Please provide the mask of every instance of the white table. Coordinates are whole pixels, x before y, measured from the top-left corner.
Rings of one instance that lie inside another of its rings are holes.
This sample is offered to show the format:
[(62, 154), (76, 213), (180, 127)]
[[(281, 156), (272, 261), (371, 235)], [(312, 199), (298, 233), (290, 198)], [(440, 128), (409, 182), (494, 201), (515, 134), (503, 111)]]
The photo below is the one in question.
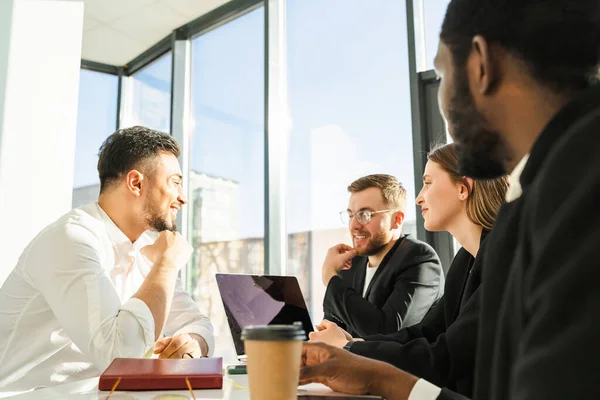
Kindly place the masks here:
[[(76, 400), (105, 400), (110, 392), (98, 392), (98, 377), (56, 386), (5, 398), (2, 400), (55, 400), (59, 399)], [(225, 374), (223, 378), (223, 388), (219, 390), (195, 390), (194, 394), (197, 399), (226, 400), (249, 400), (249, 390), (243, 387), (248, 387), (248, 380), (247, 375), (231, 375)], [(162, 400), (187, 400), (192, 399), (190, 392), (186, 390), (184, 391), (141, 391), (125, 392), (115, 391), (109, 400), (131, 400), (135, 399)], [(344, 396), (341, 394), (335, 393), (325, 386), (318, 384), (299, 386), (298, 394), (326, 394), (333, 397)]]

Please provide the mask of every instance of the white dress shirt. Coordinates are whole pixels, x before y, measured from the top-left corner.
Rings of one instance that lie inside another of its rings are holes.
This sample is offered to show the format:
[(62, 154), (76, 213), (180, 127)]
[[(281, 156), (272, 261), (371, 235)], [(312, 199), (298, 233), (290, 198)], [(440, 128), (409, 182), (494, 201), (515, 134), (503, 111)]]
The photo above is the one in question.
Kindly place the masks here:
[[(508, 178), (509, 187), (506, 194), (506, 202), (511, 202), (519, 198), (522, 193), (522, 188), (520, 182), (520, 177), (525, 167), (529, 157), (528, 153), (516, 166), (511, 173)], [(436, 400), (442, 389), (420, 378), (413, 388), (409, 396), (408, 400)]]
[(529, 154), (526, 154), (515, 167), (511, 173), (508, 178), (508, 189), (506, 193), (506, 202), (511, 202), (517, 199), (521, 196), (522, 192), (522, 188), (520, 182), (520, 177), (525, 167), (529, 157)]
[[(0, 290), (0, 391), (20, 391), (49, 386), (97, 376), (117, 357), (142, 357), (150, 355), (154, 346), (154, 321), (151, 311), (143, 301), (131, 297), (139, 288), (153, 264), (138, 251), (144, 246), (153, 243), (153, 238), (146, 232), (134, 244), (117, 227), (98, 204), (94, 203), (68, 213), (39, 233), (22, 253), (16, 266)], [(208, 344), (210, 356), (214, 350), (213, 326), (202, 313), (178, 280), (163, 335), (170, 336), (182, 333), (195, 333), (201, 335)]]

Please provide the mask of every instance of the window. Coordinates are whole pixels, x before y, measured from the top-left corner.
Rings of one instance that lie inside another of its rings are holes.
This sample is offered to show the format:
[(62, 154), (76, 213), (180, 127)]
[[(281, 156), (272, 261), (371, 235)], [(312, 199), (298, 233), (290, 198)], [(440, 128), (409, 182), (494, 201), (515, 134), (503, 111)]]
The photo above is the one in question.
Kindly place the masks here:
[(130, 101), (130, 106), (125, 120), (124, 127), (139, 125), (164, 132), (170, 132), (171, 88), (172, 54), (169, 52), (154, 62), (133, 75), (129, 80), (128, 84), (124, 90), (129, 90), (129, 97), (125, 97)]
[(80, 79), (78, 111), (74, 173), (74, 179), (72, 201), (72, 208), (79, 207), (97, 200), (99, 189), (99, 180), (97, 171), (98, 149), (107, 136), (116, 131), (118, 76), (85, 70), (81, 70)]
[(377, 0), (366, 7), (362, 0), (289, 0), (287, 13), (289, 101), (293, 126), (290, 141), (287, 202), (287, 226), (289, 237), (287, 274), (298, 276), (315, 324), (323, 317), (322, 300), (325, 290), (321, 280), (320, 268), (327, 249), (341, 242), (351, 243), (347, 227), (340, 222), (338, 213), (347, 207), (349, 195), (346, 188), (354, 180), (370, 173), (386, 173), (396, 176), (408, 190), (407, 211), (403, 231), (416, 236), (414, 174), (405, 4), (394, 0)]
[(417, 68), (420, 70), (428, 70), (433, 69), (433, 62), (437, 53), (440, 32), (442, 23), (450, 0), (414, 0), (415, 2), (419, 1), (422, 12), (421, 17), (416, 16), (417, 20), (415, 24), (416, 30), (420, 27), (424, 39), (421, 45), (417, 42), (417, 46), (423, 46), (425, 48), (417, 49), (417, 53), (425, 51), (425, 68)]
[(191, 140), (189, 182), (189, 240), (195, 250), (188, 266), (186, 286), (203, 311), (207, 312), (215, 328), (216, 349), (234, 349), (215, 278), (215, 273), (251, 273), (262, 274), (264, 270), (264, 166), (264, 9), (260, 8), (253, 11), (194, 39), (192, 43), (192, 108), (193, 130)]

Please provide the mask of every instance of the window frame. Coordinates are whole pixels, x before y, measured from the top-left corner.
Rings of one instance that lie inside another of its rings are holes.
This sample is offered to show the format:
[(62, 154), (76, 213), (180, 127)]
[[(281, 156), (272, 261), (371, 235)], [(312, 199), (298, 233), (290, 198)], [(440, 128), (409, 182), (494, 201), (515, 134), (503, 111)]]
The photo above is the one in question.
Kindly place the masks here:
[[(111, 74), (118, 76), (118, 90), (116, 128), (122, 126), (127, 109), (127, 79), (168, 52), (173, 51), (171, 86), (171, 132), (183, 146), (180, 161), (184, 170), (189, 163), (190, 111), (191, 40), (264, 5), (265, 59), (265, 195), (265, 273), (284, 274), (287, 260), (287, 235), (285, 231), (285, 182), (281, 172), (286, 160), (275, 157), (287, 143), (274, 141), (278, 135), (269, 134), (269, 130), (287, 129), (272, 123), (273, 108), (281, 109), (284, 100), (278, 92), (286, 84), (285, 75), (271, 69), (273, 58), (280, 62), (285, 61), (285, 52), (281, 53), (282, 42), (285, 38), (285, 0), (231, 0), (223, 5), (178, 28), (147, 50), (123, 66), (115, 66), (82, 59), (81, 68)], [(432, 143), (446, 143), (444, 123), (437, 106), (437, 82), (432, 71), (418, 72), (423, 63), (423, 50), (416, 45), (416, 38), (423, 39), (422, 0), (406, 0), (408, 61), (409, 67), (415, 183), (415, 190), (417, 194), (422, 186), (422, 175), (426, 162), (426, 155)], [(435, 233), (425, 231), (422, 216), (417, 212), (417, 237), (432, 245), (439, 255), (446, 271), (455, 253), (452, 238), (447, 232)], [(184, 235), (187, 230), (187, 213), (180, 213), (178, 225)]]

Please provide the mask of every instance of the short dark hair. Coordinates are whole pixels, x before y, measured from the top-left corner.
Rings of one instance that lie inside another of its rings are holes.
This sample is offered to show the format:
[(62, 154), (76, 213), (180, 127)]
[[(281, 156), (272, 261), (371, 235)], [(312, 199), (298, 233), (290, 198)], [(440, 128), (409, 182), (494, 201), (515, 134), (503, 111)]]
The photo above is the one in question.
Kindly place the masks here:
[(596, 0), (451, 0), (441, 30), (440, 39), (450, 48), (456, 67), (463, 68), (472, 49), (472, 39), (477, 35), (481, 35), (490, 43), (496, 43), (525, 63), (534, 80), (558, 93), (579, 91), (598, 83), (598, 66), (600, 59), (600, 1)]
[(145, 162), (152, 159), (157, 156), (162, 152), (170, 153), (178, 157), (180, 153), (180, 148), (178, 143), (171, 135), (144, 127), (140, 126), (134, 126), (132, 127), (118, 130), (107, 138), (101, 146), (99, 150), (99, 158), (97, 166), (100, 180), (100, 193), (101, 193), (123, 176), (133, 169), (142, 167)]

